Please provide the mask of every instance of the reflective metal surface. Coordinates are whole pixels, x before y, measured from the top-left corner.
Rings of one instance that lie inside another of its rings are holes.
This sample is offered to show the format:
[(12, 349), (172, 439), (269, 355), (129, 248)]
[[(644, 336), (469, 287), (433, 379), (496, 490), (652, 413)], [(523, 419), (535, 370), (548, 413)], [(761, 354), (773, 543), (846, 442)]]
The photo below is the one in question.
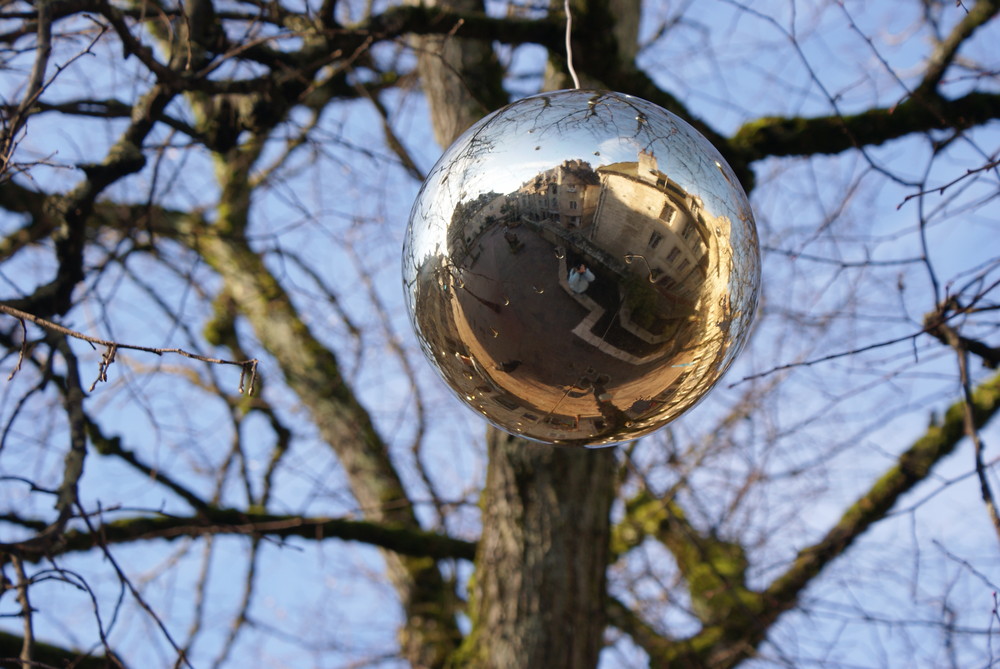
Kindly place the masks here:
[(642, 436), (669, 422), (698, 402), (720, 378), (742, 347), (756, 307), (759, 283), (759, 250), (751, 209), (735, 175), (709, 142), (679, 118), (646, 101), (617, 93), (571, 90), (524, 98), (482, 120), (451, 145), (430, 173), (413, 207), (403, 257), (403, 278), (411, 317), (425, 352), (458, 396), (498, 427), (536, 440), (567, 445), (606, 445)]

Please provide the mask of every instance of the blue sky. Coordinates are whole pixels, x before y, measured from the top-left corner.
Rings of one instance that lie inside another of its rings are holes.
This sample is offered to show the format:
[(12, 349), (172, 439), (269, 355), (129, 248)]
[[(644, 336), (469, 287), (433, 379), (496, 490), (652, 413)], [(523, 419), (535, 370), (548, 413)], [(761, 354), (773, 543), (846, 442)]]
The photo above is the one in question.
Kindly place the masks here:
[[(631, 457), (657, 492), (687, 481), (685, 499), (700, 521), (749, 543), (755, 583), (765, 583), (836, 517), (957, 395), (954, 355), (926, 337), (748, 381), (743, 377), (912, 334), (934, 304), (929, 265), (943, 295), (982, 273), (984, 285), (996, 280), (997, 174), (986, 170), (944, 191), (904, 202), (920, 185), (936, 188), (995, 158), (1000, 135), (994, 122), (942, 148), (919, 136), (829, 158), (766, 160), (754, 165), (758, 184), (751, 197), (765, 249), (762, 311), (752, 344), (714, 394), (674, 425), (637, 445)], [(452, 398), (420, 355), (403, 307), (398, 261), (407, 218), (418, 187), (385, 146), (370, 105), (353, 101), (330, 108), (316, 125), (316, 143), (299, 150), (254, 201), (252, 237), (318, 337), (334, 350), (397, 461), (428, 528), (439, 524), (458, 537), (475, 538), (478, 495), (485, 471), (484, 424)], [(754, 667), (821, 666), (946, 666), (946, 616), (975, 633), (957, 636), (959, 666), (985, 666), (991, 591), (999, 581), (994, 540), (971, 473), (972, 455), (967, 443), (808, 591), (801, 612), (784, 617)], [(895, 103), (917, 78), (929, 35), (920, 29), (917, 3), (763, 3), (695, 2), (676, 27), (641, 52), (640, 66), (724, 134), (759, 116), (827, 114)], [(227, 667), (260, 658), (265, 666), (350, 666), (392, 654), (400, 612), (375, 550), (330, 540), (261, 545), (251, 612), (262, 625), (240, 636)], [(224, 502), (245, 504), (242, 466), (257, 493), (276, 435), (260, 415), (238, 425), (223, 395), (234, 398), (238, 371), (175, 359), (124, 353), (87, 402), (105, 427), (161, 470), (206, 494), (221, 477)], [(195, 347), (218, 279), (195, 256), (168, 242), (158, 258), (135, 254), (80, 290), (85, 299), (67, 323), (76, 329), (143, 345)], [(158, 542), (113, 550), (178, 639), (185, 639), (196, 617), (197, 580), (207, 573), (207, 596), (194, 666), (212, 666), (244, 592), (248, 540), (222, 537), (213, 545)], [(295, 437), (276, 483), (273, 511), (337, 516), (357, 513), (337, 462), (267, 357), (261, 364), (262, 392)], [(30, 173), (38, 188), (69, 186), (79, 179), (71, 164), (102, 155), (119, 133), (121, 122), (73, 122), (43, 115), (32, 119), (22, 155), (52, 159)], [(209, 160), (162, 129), (163, 159), (108, 194), (180, 207), (211, 205), (215, 194)], [(35, 395), (20, 409), (0, 458), (0, 473), (58, 481), (66, 435), (53, 395)], [(90, 507), (188, 512), (180, 499), (110, 459), (90, 455), (83, 491)], [(692, 621), (662, 597), (675, 573), (663, 549), (646, 545), (633, 559), (612, 568), (613, 589), (625, 599), (642, 593), (655, 620), (685, 628)], [(52, 96), (134, 95), (147, 81), (110, 44), (66, 70)], [(37, 589), (39, 636), (84, 645), (93, 640), (93, 603), (85, 592), (52, 581)], [(167, 666), (171, 653), (162, 633), (128, 596), (110, 634), (138, 666)], [(424, 102), (415, 88), (386, 94), (394, 127), (423, 170), (442, 154), (431, 137)], [(44, 245), (4, 262), (5, 297), (29, 290), (52, 273), (51, 249)], [(119, 582), (100, 555), (66, 557), (60, 564), (89, 578), (107, 625), (119, 596)], [(537, 46), (505, 51), (520, 76), (508, 84), (517, 93), (535, 92), (540, 66)], [(4, 507), (44, 516), (51, 501), (7, 480), (0, 488)], [(37, 377), (28, 368), (4, 386), (0, 409), (5, 425)], [(755, 394), (769, 399), (749, 420), (715, 433), (718, 419)], [(681, 3), (648, 3), (641, 35), (648, 39)], [(640, 664), (641, 653), (624, 640), (604, 657), (607, 668)], [(996, 66), (993, 25), (963, 53)], [(438, 494), (457, 506), (440, 520), (415, 462), (420, 459)], [(123, 241), (110, 237), (96, 241), (88, 262), (103, 263)], [(88, 385), (100, 353), (77, 345)], [(924, 215), (930, 263), (901, 262), (923, 253), (917, 220)], [(416, 388), (428, 423), (415, 452)], [(997, 85), (956, 76), (946, 91)], [(2, 73), (1, 87), (14, 91), (26, 57), (20, 69)], [(741, 490), (751, 475), (769, 475), (769, 484)], [(57, 53), (57, 62), (81, 48), (78, 39)], [(995, 326), (986, 319), (978, 331), (995, 342)], [(500, 174), (496, 183), (519, 186), (518, 177)], [(7, 233), (22, 222), (8, 216), (0, 222)], [(183, 318), (171, 320), (151, 294)], [(396, 343), (404, 350), (406, 365), (388, 350)], [(276, 139), (267, 155), (279, 156), (284, 143)], [(247, 332), (246, 347), (256, 356), (256, 340)], [(384, 304), (384, 313), (371, 308), (373, 294)], [(959, 9), (948, 9), (944, 22), (955, 22)], [(680, 465), (667, 463), (667, 453), (680, 453)]]

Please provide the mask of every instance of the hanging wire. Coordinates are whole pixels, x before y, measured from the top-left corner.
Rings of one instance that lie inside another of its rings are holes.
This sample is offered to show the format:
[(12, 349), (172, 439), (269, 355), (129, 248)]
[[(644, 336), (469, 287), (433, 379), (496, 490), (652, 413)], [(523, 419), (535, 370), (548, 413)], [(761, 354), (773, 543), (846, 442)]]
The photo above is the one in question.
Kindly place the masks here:
[(564, 0), (564, 7), (566, 15), (566, 24), (565, 43), (568, 68), (570, 74), (573, 80), (575, 89), (580, 89), (580, 82), (574, 67), (571, 40), (572, 14), (569, 0)]

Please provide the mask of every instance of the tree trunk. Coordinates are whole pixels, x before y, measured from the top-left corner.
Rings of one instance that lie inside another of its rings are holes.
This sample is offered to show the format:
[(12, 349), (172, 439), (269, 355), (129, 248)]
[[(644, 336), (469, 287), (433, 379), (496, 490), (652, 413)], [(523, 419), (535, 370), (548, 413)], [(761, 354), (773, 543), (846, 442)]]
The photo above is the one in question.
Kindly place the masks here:
[(614, 449), (588, 450), (555, 447), (532, 443), (491, 428), (488, 435), (489, 467), (483, 503), (483, 530), (478, 549), (470, 612), (473, 628), (460, 654), (460, 664), (508, 669), (520, 667), (573, 668), (595, 667), (601, 650), (605, 620), (605, 572), (609, 554), (610, 506), (614, 496), (615, 462)]
[[(421, 76), (423, 91), (428, 100), (435, 137), (440, 145), (447, 147), (466, 129), (488, 113), (505, 105), (508, 101), (502, 85), (503, 71), (489, 42), (460, 38), (460, 26), (456, 26), (455, 34), (415, 36), (410, 40), (418, 58), (418, 70)], [(430, 7), (440, 6), (459, 11), (484, 12), (482, 0), (409, 0), (413, 4), (423, 4)]]
[[(473, 629), (453, 659), (452, 665), (514, 669), (518, 667), (573, 668), (595, 667), (602, 647), (605, 624), (606, 571), (610, 542), (610, 508), (614, 495), (616, 462), (613, 449), (591, 450), (561, 448), (532, 443), (490, 427), (488, 434), (489, 466), (483, 500), (483, 533), (478, 548), (469, 611)], [(419, 69), (437, 139), (445, 147), (477, 119), (505, 103), (500, 73), (489, 44), (462, 39), (460, 29), (455, 35), (418, 37), (413, 41), (419, 55)], [(464, 10), (481, 10), (480, 0), (438, 0), (434, 3)]]

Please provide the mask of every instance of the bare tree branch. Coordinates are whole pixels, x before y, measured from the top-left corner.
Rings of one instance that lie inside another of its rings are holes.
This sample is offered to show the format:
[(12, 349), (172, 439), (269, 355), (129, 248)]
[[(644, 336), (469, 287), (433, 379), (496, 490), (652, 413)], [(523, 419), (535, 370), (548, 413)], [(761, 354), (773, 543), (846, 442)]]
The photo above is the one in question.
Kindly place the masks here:
[(998, 513), (996, 500), (990, 487), (983, 458), (983, 444), (975, 418), (975, 408), (968, 367), (968, 351), (962, 339), (952, 328), (946, 325), (941, 325), (940, 331), (947, 342), (955, 351), (958, 361), (961, 385), (964, 399), (963, 408), (963, 423), (965, 434), (973, 444), (975, 469), (980, 486), (981, 496), (999, 540), (1000, 538), (1000, 517)]
[(242, 394), (244, 387), (244, 379), (248, 377), (247, 394), (253, 396), (258, 360), (232, 361), (200, 355), (176, 348), (158, 348), (117, 342), (98, 338), (75, 331), (53, 322), (7, 305), (0, 303), (0, 311), (16, 318), (22, 322), (29, 321), (49, 331), (77, 339), (106, 348), (100, 366), (98, 376), (89, 389), (93, 391), (97, 383), (107, 381), (107, 369), (115, 360), (115, 355), (119, 349), (140, 351), (157, 355), (174, 354), (207, 363), (238, 366), (242, 368), (239, 390)]
[[(968, 401), (963, 399), (950, 407), (941, 426), (934, 426), (897, 459), (896, 464), (880, 477), (867, 492), (857, 499), (836, 525), (817, 543), (800, 551), (798, 557), (787, 571), (762, 592), (749, 591), (741, 581), (741, 574), (731, 544), (697, 532), (683, 518), (683, 514), (671, 503), (640, 495), (632, 503), (630, 512), (623, 524), (631, 523), (638, 531), (661, 536), (677, 560), (694, 602), (717, 609), (719, 605), (703, 599), (706, 593), (729, 602), (726, 614), (709, 616), (702, 630), (689, 638), (671, 639), (664, 637), (649, 624), (614, 601), (609, 603), (610, 623), (633, 637), (651, 655), (651, 666), (734, 667), (751, 655), (781, 614), (795, 606), (801, 591), (833, 560), (844, 554), (854, 541), (881, 519), (900, 497), (924, 480), (936, 463), (951, 453), (967, 433), (966, 411), (970, 409), (975, 429), (980, 428), (1000, 410), (1000, 376), (995, 376), (975, 389)], [(728, 566), (735, 558), (738, 567)]]
[[(124, 667), (120, 659), (112, 656), (105, 657), (95, 656), (87, 652), (69, 650), (61, 647), (35, 640), (34, 647), (34, 658), (33, 667), (73, 667), (77, 669), (108, 669)], [(17, 658), (25, 639), (21, 637), (0, 631), (0, 663), (12, 663), (17, 662)]]
[(948, 409), (940, 426), (933, 426), (918, 440), (898, 457), (896, 464), (878, 479), (867, 492), (854, 503), (821, 541), (801, 551), (792, 566), (761, 594), (774, 615), (793, 606), (800, 592), (811, 579), (831, 561), (840, 555), (907, 492), (924, 479), (935, 464), (951, 453), (966, 435), (966, 408), (971, 403), (973, 424), (979, 429), (1000, 410), (1000, 376), (995, 376), (976, 387), (968, 402), (964, 399)]
[[(35, 561), (51, 556), (92, 550), (100, 541), (110, 545), (141, 541), (170, 540), (186, 537), (203, 537), (215, 535), (241, 535), (275, 540), (296, 537), (316, 540), (331, 539), (360, 542), (386, 549), (401, 555), (426, 558), (473, 560), (477, 544), (437, 533), (411, 529), (392, 524), (339, 518), (314, 518), (297, 515), (283, 515), (247, 512), (236, 509), (206, 507), (193, 516), (174, 516), (163, 514), (139, 516), (104, 522), (89, 532), (74, 530), (67, 532), (57, 546), (36, 550), (33, 543), (0, 544), (2, 548), (22, 551), (25, 560)], [(37, 522), (20, 519), (18, 523), (34, 526)]]
[(995, 18), (1000, 9), (1000, 4), (995, 0), (977, 0), (971, 9), (967, 10), (962, 20), (958, 22), (948, 36), (938, 44), (926, 62), (924, 76), (920, 84), (912, 95), (917, 98), (926, 97), (936, 91), (947, 71), (954, 61), (962, 45), (978, 30)]

